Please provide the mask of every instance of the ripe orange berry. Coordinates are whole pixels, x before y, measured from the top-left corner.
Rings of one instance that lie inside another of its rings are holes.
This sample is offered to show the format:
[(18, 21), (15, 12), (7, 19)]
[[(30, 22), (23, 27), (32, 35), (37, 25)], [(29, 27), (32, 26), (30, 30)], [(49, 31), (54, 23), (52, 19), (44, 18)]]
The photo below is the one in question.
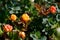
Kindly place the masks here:
[(26, 37), (25, 32), (21, 32), (23, 31), (19, 32), (19, 37), (21, 37), (23, 39)]
[(17, 17), (15, 14), (11, 14), (10, 18), (13, 22), (14, 21), (18, 18)]
[(12, 31), (13, 27), (11, 25), (7, 24), (5, 26), (4, 24), (3, 30), (6, 32), (8, 32)]
[(56, 7), (55, 6), (51, 6), (50, 8), (50, 12), (53, 14), (57, 13), (56, 12)]
[(27, 22), (31, 19), (30, 18), (28, 14), (24, 13), (21, 17), (22, 21), (26, 23)]

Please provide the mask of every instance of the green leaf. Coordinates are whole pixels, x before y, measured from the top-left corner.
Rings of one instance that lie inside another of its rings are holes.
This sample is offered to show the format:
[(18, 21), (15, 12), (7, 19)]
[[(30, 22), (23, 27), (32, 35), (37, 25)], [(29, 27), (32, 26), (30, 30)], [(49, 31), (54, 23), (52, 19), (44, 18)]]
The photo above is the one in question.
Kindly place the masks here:
[(34, 34), (30, 34), (30, 37), (34, 39), (32, 40), (37, 40), (38, 39), (36, 35)]
[(42, 36), (40, 40), (47, 40), (46, 36)]
[(41, 34), (38, 30), (36, 33), (35, 31), (36, 36), (39, 38), (41, 38)]
[(3, 32), (0, 26), (0, 37), (3, 33)]

